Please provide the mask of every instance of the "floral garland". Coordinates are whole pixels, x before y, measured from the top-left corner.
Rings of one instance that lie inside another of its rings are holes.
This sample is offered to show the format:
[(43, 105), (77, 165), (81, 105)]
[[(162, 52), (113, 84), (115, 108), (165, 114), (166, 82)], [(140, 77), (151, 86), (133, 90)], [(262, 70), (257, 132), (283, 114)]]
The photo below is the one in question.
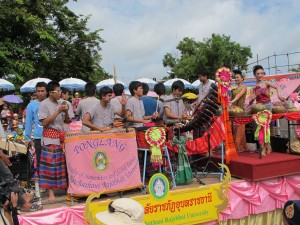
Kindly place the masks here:
[(166, 139), (166, 137), (165, 130), (162, 128), (154, 127), (150, 127), (145, 133), (145, 138), (147, 142), (150, 146), (151, 152), (152, 153), (151, 156), (150, 161), (151, 161), (153, 166), (161, 166), (163, 162), (162, 159), (161, 151), (160, 146), (164, 144)]
[(243, 74), (241, 74), (243, 78), (246, 78), (247, 74), (246, 70), (242, 70), (241, 73)]

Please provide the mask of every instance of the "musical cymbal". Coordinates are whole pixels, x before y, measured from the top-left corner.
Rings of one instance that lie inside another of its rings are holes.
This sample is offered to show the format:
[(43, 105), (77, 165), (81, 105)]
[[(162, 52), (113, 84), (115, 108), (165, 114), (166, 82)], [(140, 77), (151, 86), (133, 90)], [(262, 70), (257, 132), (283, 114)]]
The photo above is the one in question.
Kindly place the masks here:
[(165, 100), (163, 101), (165, 102), (169, 102), (176, 101), (184, 98), (182, 97), (174, 97), (176, 98)]

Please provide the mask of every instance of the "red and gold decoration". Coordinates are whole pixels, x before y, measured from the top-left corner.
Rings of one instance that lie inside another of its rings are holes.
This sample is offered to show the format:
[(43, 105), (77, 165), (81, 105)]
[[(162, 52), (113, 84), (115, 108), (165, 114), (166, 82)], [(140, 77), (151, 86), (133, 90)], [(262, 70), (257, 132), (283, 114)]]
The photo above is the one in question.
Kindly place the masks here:
[(166, 137), (165, 131), (163, 128), (155, 127), (151, 127), (146, 131), (145, 136), (145, 138), (148, 144), (150, 145), (151, 155), (150, 161), (151, 161), (153, 166), (158, 167), (162, 165), (163, 164), (161, 151), (160, 146), (161, 146), (165, 143)]
[(217, 70), (215, 74), (215, 79), (218, 84), (220, 87), (220, 91), (223, 97), (224, 95), (226, 102), (227, 105), (228, 101), (228, 89), (230, 85), (232, 73), (230, 69), (226, 67), (222, 67), (218, 69)]
[(232, 134), (231, 125), (229, 119), (229, 114), (227, 106), (228, 106), (228, 89), (230, 85), (230, 81), (232, 73), (230, 69), (226, 67), (222, 67), (216, 70), (215, 77), (218, 84), (218, 96), (219, 102), (221, 102), (223, 110), (223, 115), (222, 119), (224, 123), (226, 137), (225, 135), (225, 157), (226, 163), (229, 163), (232, 156), (238, 157), (236, 151), (234, 140)]

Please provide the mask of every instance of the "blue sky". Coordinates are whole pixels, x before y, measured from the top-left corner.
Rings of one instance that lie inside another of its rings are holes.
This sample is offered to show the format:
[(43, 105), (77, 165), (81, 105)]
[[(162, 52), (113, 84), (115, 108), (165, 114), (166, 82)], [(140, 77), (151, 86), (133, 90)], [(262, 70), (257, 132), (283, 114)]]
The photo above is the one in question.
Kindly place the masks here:
[[(87, 25), (91, 30), (104, 29), (99, 35), (106, 41), (102, 45), (102, 58), (101, 65), (108, 72), (113, 74), (113, 64), (117, 67), (118, 79), (126, 83), (138, 78), (146, 77), (159, 79), (167, 75), (168, 68), (164, 68), (162, 64), (163, 57), (167, 52), (177, 55), (176, 46), (184, 37), (189, 37), (199, 41), (211, 37), (211, 33), (223, 34), (231, 36), (231, 40), (239, 43), (244, 46), (251, 46), (253, 57), (249, 62), (255, 61), (257, 56), (263, 58), (274, 54), (287, 53), (300, 51), (300, 0), (271, 1), (249, 0), (245, 1), (231, 0), (106, 0), (78, 0), (68, 3), (68, 7), (77, 14), (92, 15)], [(300, 63), (300, 53), (290, 56), (290, 63)], [(277, 57), (277, 64), (287, 64), (287, 56)], [(268, 61), (264, 60), (261, 64), (267, 67)], [(287, 72), (287, 68), (281, 68), (281, 72)], [(270, 64), (275, 64), (273, 57)]]

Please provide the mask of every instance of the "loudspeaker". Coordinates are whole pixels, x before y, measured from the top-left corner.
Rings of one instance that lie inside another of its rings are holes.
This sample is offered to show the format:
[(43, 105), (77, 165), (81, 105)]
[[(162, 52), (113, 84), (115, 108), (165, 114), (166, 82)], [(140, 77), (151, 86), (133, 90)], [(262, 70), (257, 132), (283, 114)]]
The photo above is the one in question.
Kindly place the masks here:
[(255, 131), (255, 127), (254, 122), (252, 123), (246, 124), (245, 126), (246, 142), (249, 143), (257, 143), (257, 139), (256, 141), (254, 135)]
[(278, 136), (271, 136), (271, 144), (272, 150), (273, 152), (288, 153), (288, 145), (287, 145), (289, 141), (289, 138), (286, 138)]

